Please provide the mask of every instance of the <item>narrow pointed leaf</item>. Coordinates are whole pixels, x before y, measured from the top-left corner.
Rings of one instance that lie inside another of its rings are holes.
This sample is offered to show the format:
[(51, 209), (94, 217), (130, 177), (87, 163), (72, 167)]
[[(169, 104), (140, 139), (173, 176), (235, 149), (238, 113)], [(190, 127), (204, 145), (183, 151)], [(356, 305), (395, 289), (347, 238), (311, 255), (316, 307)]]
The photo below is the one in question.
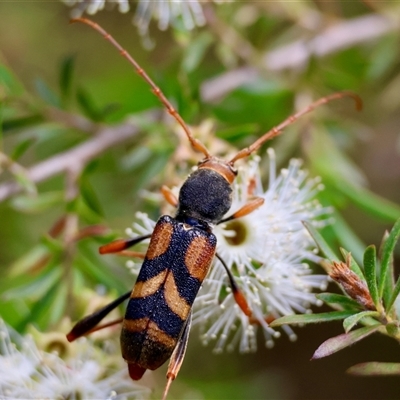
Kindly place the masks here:
[(101, 121), (102, 119), (101, 111), (99, 109), (95, 104), (93, 99), (85, 89), (81, 87), (82, 88), (78, 88), (77, 93), (77, 100), (78, 104), (83, 112), (85, 113), (85, 115), (94, 121)]
[(343, 322), (343, 326), (345, 330), (346, 333), (348, 333), (362, 318), (367, 317), (376, 317), (380, 314), (376, 311), (364, 311), (359, 313), (358, 313), (346, 318)]
[(32, 271), (32, 268), (36, 265), (42, 260), (49, 256), (49, 249), (42, 244), (38, 244), (28, 251), (14, 262), (13, 263), (8, 271), (8, 277), (14, 277), (28, 273)]
[(340, 259), (338, 257), (315, 227), (311, 224), (305, 221), (302, 222), (310, 234), (313, 238), (320, 250), (325, 256), (325, 257), (331, 261)]
[(27, 138), (19, 143), (13, 150), (10, 158), (15, 161), (16, 161), (35, 143), (35, 139), (33, 138)]
[(42, 297), (32, 305), (30, 314), (24, 319), (20, 322), (17, 328), (21, 331), (25, 329), (26, 325), (34, 321), (40, 325), (39, 321), (41, 320), (43, 322), (42, 329), (48, 326), (47, 316), (51, 309), (55, 303), (55, 299), (60, 286), (60, 282), (59, 280), (51, 287), (50, 287)]
[(0, 81), (4, 90), (6, 96), (9, 95), (17, 95), (15, 96), (22, 94), (23, 90), (23, 86), (22, 84), (12, 72), (3, 65), (0, 65)]
[(45, 81), (39, 78), (35, 80), (35, 83), (36, 91), (43, 100), (49, 104), (55, 107), (60, 107), (60, 100), (56, 93), (51, 89)]
[(340, 306), (345, 309), (352, 310), (360, 310), (361, 308), (360, 304), (358, 303), (354, 300), (344, 295), (332, 293), (318, 293), (320, 294), (316, 294), (316, 298), (323, 301), (324, 302), (331, 305), (336, 304)]
[(370, 245), (372, 246), (368, 246), (364, 253), (364, 257), (363, 259), (365, 276), (368, 287), (370, 294), (375, 306), (378, 306), (379, 302), (379, 298), (377, 282), (377, 272), (376, 253), (376, 249), (374, 245)]
[(64, 200), (65, 196), (63, 192), (59, 191), (52, 192), (42, 193), (34, 196), (21, 195), (13, 199), (11, 203), (14, 208), (19, 211), (29, 213), (40, 213), (45, 211), (53, 206), (61, 204)]
[[(388, 272), (385, 281), (383, 291), (381, 298), (385, 306), (389, 304), (389, 300), (392, 296), (394, 289), (395, 284), (394, 271), (393, 254), (391, 254), (389, 259), (389, 263)], [(379, 260), (382, 260), (385, 246), (387, 240), (389, 236), (389, 232), (385, 230), (382, 240), (380, 244), (378, 255)], [(380, 274), (378, 277), (378, 291), (379, 289), (379, 284)], [(381, 271), (379, 268), (379, 275)]]
[(361, 363), (353, 366), (349, 368), (346, 372), (350, 374), (362, 376), (379, 376), (396, 375), (400, 375), (400, 363), (395, 363), (373, 362), (367, 362), (365, 363)]
[(40, 302), (42, 297), (50, 290), (50, 288), (60, 282), (61, 276), (61, 270), (53, 269), (47, 271), (43, 273), (39, 276), (26, 283), (10, 288), (2, 293), (1, 300), (8, 301), (17, 298), (27, 299), (28, 298), (36, 302)]
[(390, 298), (386, 306), (386, 312), (389, 313), (391, 309), (399, 294), (400, 290), (400, 275), (396, 283)]
[(194, 71), (199, 65), (203, 59), (209, 46), (213, 43), (213, 37), (211, 33), (206, 31), (204, 31), (196, 37), (197, 38), (192, 41), (190, 46), (187, 47), (185, 53), (184, 58), (182, 63), (182, 67), (186, 73), (190, 73)]
[(73, 74), (74, 66), (74, 56), (67, 56), (62, 62), (60, 70), (59, 82), (61, 95), (64, 104), (68, 99), (70, 95), (72, 83)]
[(372, 215), (377, 217), (384, 221), (392, 222), (398, 218), (400, 214), (400, 208), (397, 204), (377, 195), (370, 191), (361, 187), (341, 182), (338, 179), (336, 186), (337, 189), (351, 200), (356, 205), (361, 209)]
[(388, 273), (393, 251), (397, 241), (400, 235), (400, 217), (396, 222), (384, 243), (382, 251), (381, 268), (379, 283), (379, 293), (380, 297), (382, 297)]
[(304, 324), (326, 322), (344, 319), (354, 314), (354, 311), (334, 311), (332, 312), (323, 313), (315, 314), (307, 314), (291, 315), (282, 317), (275, 320), (270, 324), (271, 327), (275, 327), (283, 325), (296, 324)]
[(325, 357), (330, 355), (351, 345), (361, 340), (370, 335), (379, 329), (382, 325), (377, 323), (376, 325), (364, 327), (356, 330), (349, 333), (342, 334), (338, 336), (329, 339), (320, 345), (313, 355), (312, 359), (317, 359)]

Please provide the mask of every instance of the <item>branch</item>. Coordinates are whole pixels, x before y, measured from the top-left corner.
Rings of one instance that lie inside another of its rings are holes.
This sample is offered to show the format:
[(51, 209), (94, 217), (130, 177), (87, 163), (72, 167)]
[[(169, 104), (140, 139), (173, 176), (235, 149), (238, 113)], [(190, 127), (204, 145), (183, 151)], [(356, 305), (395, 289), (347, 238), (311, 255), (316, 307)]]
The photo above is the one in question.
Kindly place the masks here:
[[(136, 136), (140, 129), (130, 123), (124, 123), (120, 125), (109, 127), (99, 127), (96, 136), (73, 148), (49, 158), (31, 167), (26, 169), (26, 178), (35, 184), (43, 181), (53, 176), (71, 169), (71, 167), (82, 169), (89, 161), (108, 149)], [(13, 195), (22, 191), (23, 187), (16, 182), (8, 182), (0, 185), (0, 201), (3, 201)], [(154, 114), (147, 117), (154, 118)]]
[[(330, 27), (315, 37), (309, 40), (301, 39), (268, 52), (262, 57), (261, 67), (268, 71), (280, 71), (286, 69), (303, 69), (311, 59), (315, 57), (319, 58), (380, 37), (391, 32), (398, 30), (400, 24), (393, 19), (376, 14), (369, 15), (342, 22)], [(253, 81), (260, 76), (259, 69), (252, 67), (242, 67), (222, 74), (215, 78), (210, 79), (203, 83), (200, 91), (203, 102), (214, 102), (220, 99), (231, 91), (242, 85)]]

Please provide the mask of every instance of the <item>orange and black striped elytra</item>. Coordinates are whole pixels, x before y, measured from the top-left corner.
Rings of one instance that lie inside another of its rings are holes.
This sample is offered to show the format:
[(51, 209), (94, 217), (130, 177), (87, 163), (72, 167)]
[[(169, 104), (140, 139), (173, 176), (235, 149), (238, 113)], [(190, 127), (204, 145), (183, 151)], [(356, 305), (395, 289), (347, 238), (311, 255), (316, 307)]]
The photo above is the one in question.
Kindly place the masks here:
[[(121, 343), (122, 355), (127, 362), (130, 376), (135, 380), (139, 380), (147, 369), (156, 370), (170, 358), (167, 374), (168, 381), (164, 394), (165, 399), (170, 384), (177, 376), (185, 354), (191, 323), (191, 309), (200, 287), (208, 272), (215, 256), (226, 270), (234, 298), (240, 308), (252, 323), (257, 323), (247, 302), (226, 265), (217, 252), (217, 241), (212, 229), (214, 225), (247, 215), (262, 205), (265, 200), (256, 197), (228, 217), (224, 217), (232, 205), (232, 185), (237, 174), (234, 164), (239, 160), (247, 157), (258, 149), (265, 142), (281, 134), (284, 128), (322, 104), (348, 96), (355, 100), (357, 108), (361, 109), (361, 101), (358, 96), (347, 92), (340, 92), (321, 98), (268, 131), (248, 147), (241, 150), (227, 162), (210, 154), (206, 147), (193, 136), (189, 128), (162, 92), (132, 57), (99, 25), (85, 18), (79, 18), (71, 21), (87, 24), (103, 35), (134, 67), (136, 71), (150, 86), (155, 94), (184, 130), (193, 149), (202, 153), (204, 157), (182, 185), (178, 199), (166, 188), (161, 189), (165, 199), (177, 208), (176, 216), (162, 216), (158, 221), (152, 234), (125, 240), (118, 240), (101, 247), (99, 253), (127, 253), (126, 249), (150, 237), (150, 242), (140, 271), (132, 291), (126, 293), (108, 305), (78, 322), (67, 336), (69, 341), (115, 323), (122, 322)], [(100, 321), (115, 308), (129, 298), (124, 318), (99, 326)], [(132, 252), (135, 257), (143, 255)]]
[[(169, 359), (178, 342), (183, 327), (188, 319), (193, 302), (213, 260), (216, 247), (216, 239), (209, 228), (203, 224), (178, 218), (163, 216), (156, 224), (146, 256), (130, 298), (122, 326), (121, 339), (122, 356), (127, 360), (131, 377), (138, 380), (147, 369), (155, 370)], [(135, 363), (129, 363), (129, 360), (135, 360)]]

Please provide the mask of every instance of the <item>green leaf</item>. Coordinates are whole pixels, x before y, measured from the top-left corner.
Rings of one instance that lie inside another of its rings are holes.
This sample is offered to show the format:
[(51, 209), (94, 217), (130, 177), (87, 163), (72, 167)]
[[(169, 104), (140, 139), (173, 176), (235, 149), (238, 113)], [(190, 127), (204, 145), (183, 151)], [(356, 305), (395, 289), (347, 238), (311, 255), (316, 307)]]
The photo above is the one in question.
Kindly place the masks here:
[(394, 288), (388, 301), (386, 305), (386, 312), (389, 313), (398, 296), (400, 292), (400, 276), (399, 276)]
[(148, 147), (140, 146), (135, 147), (128, 153), (122, 157), (120, 161), (121, 167), (124, 171), (128, 171), (132, 172), (133, 171), (140, 166), (144, 164), (150, 160), (153, 153)]
[(35, 139), (33, 138), (27, 138), (19, 143), (13, 150), (10, 156), (12, 160), (16, 161), (35, 143)]
[(52, 269), (48, 269), (39, 276), (34, 278), (28, 282), (21, 285), (17, 285), (8, 289), (2, 294), (2, 298), (7, 301), (18, 297), (26, 299), (27, 298), (36, 301), (43, 297), (46, 293), (52, 286), (60, 281), (61, 273), (61, 269), (54, 268)]
[(41, 98), (48, 104), (58, 108), (60, 107), (60, 100), (56, 93), (49, 87), (45, 81), (39, 78), (35, 80), (35, 86), (36, 90)]
[(327, 304), (335, 304), (339, 305), (343, 308), (349, 310), (353, 310), (357, 311), (362, 307), (356, 301), (344, 295), (332, 293), (318, 293), (320, 294), (316, 294), (316, 298), (320, 300), (321, 300)]
[(80, 180), (80, 192), (82, 199), (86, 204), (89, 208), (93, 212), (100, 216), (104, 216), (104, 213), (101, 204), (93, 187), (89, 180), (86, 176), (82, 176)]
[(303, 222), (304, 225), (311, 235), (322, 253), (326, 256), (325, 257), (331, 261), (335, 260), (339, 260), (339, 258), (324, 239), (322, 236), (313, 225), (308, 222), (304, 221)]
[(67, 285), (59, 285), (58, 289), (55, 294), (52, 302), (51, 307), (48, 311), (48, 317), (46, 314), (44, 322), (48, 325), (53, 325), (60, 321), (64, 314), (66, 309), (67, 293), (68, 289)]
[(80, 87), (77, 91), (77, 101), (81, 109), (86, 115), (87, 116), (94, 121), (101, 121), (102, 117), (101, 113), (99, 109), (95, 104), (93, 100), (89, 94), (84, 88)]
[(375, 332), (383, 325), (377, 323), (376, 325), (364, 327), (329, 339), (320, 345), (313, 355), (312, 359), (317, 359), (325, 357), (330, 355), (351, 345), (361, 340)]
[(364, 253), (364, 261), (363, 259), (365, 276), (369, 291), (372, 299), (377, 308), (379, 304), (379, 298), (377, 282), (377, 276), (376, 253), (376, 249), (374, 245), (370, 245), (372, 246), (368, 246)]
[(382, 297), (386, 281), (388, 274), (393, 251), (396, 244), (399, 238), (400, 234), (400, 217), (396, 222), (388, 236), (383, 245), (381, 259), (381, 268), (379, 280), (379, 296)]
[(81, 258), (76, 261), (76, 265), (85, 275), (90, 277), (94, 282), (103, 284), (107, 287), (112, 288), (118, 288), (121, 286), (121, 282), (118, 280), (113, 272), (110, 268), (106, 268), (99, 264), (95, 264), (87, 258)]
[[(48, 314), (50, 311), (54, 303), (59, 289), (60, 282), (61, 281), (57, 280), (52, 287), (47, 290), (45, 294), (34, 303), (31, 309), (31, 311), (28, 317), (21, 321), (16, 330), (23, 331), (27, 324), (40, 321), (42, 324), (41, 328), (46, 328), (48, 324), (47, 321)], [(45, 317), (45, 322), (42, 321)]]
[(43, 235), (42, 235), (40, 239), (42, 243), (46, 246), (53, 255), (60, 254), (65, 250), (65, 244), (57, 238), (47, 234)]
[(348, 317), (343, 321), (343, 326), (346, 333), (348, 333), (359, 321), (365, 317), (376, 317), (380, 314), (376, 311), (364, 311), (359, 313), (358, 313)]
[(49, 250), (46, 246), (42, 244), (38, 244), (24, 254), (13, 263), (10, 268), (8, 272), (8, 277), (13, 277), (24, 274), (30, 271), (36, 264), (49, 255)]
[(74, 65), (74, 61), (75, 61), (73, 56), (69, 56), (64, 58), (61, 65), (59, 81), (61, 96), (64, 105), (64, 107), (70, 96), (72, 83)]
[(17, 197), (13, 198), (11, 203), (14, 208), (19, 211), (29, 213), (40, 213), (54, 206), (63, 202), (64, 198), (64, 192), (48, 192), (46, 193), (42, 193), (35, 196), (31, 196), (21, 195)]
[[(27, 175), (24, 170), (22, 170), (18, 169), (16, 172), (14, 168), (13, 174), (16, 180), (23, 188), (27, 193), (33, 196), (37, 196), (37, 190), (35, 185), (33, 181), (31, 181), (29, 177)], [(13, 202), (15, 198), (14, 197)], [(28, 197), (30, 196), (25, 196)]]
[(350, 374), (362, 376), (379, 376), (396, 375), (400, 375), (400, 363), (395, 363), (373, 362), (367, 362), (365, 363), (361, 363), (353, 366), (349, 368), (346, 372)]
[[(364, 174), (356, 164), (339, 148), (338, 143), (333, 139), (333, 135), (337, 132), (329, 132), (326, 126), (313, 123), (314, 127), (310, 132), (312, 136), (310, 142), (307, 147), (308, 157), (316, 171), (328, 189), (330, 185), (334, 186), (336, 190), (338, 185), (346, 185), (352, 187), (356, 184), (361, 186), (365, 181)], [(339, 196), (335, 192), (334, 197)], [(335, 168), (331, 168), (334, 164)]]
[(392, 222), (399, 218), (400, 214), (400, 206), (373, 193), (366, 189), (356, 186), (355, 186), (343, 181), (336, 181), (335, 185), (338, 191), (339, 191), (349, 198), (352, 202), (367, 213), (380, 219), (380, 220)]
[(186, 46), (186, 51), (182, 63), (182, 67), (185, 72), (189, 73), (193, 71), (197, 68), (204, 57), (206, 51), (213, 42), (213, 36), (209, 31), (204, 31), (195, 38), (195, 39), (191, 41), (190, 46)]
[(380, 79), (385, 79), (384, 75), (388, 73), (390, 74), (390, 71), (397, 62), (396, 50), (398, 45), (395, 35), (385, 35), (379, 42), (379, 46), (374, 46), (374, 48), (371, 48), (370, 58), (374, 62), (369, 62), (367, 67), (366, 74), (367, 81), (377, 81)]
[(6, 95), (18, 95), (22, 94), (23, 90), (23, 87), (14, 74), (3, 65), (0, 65), (0, 83), (6, 90)]
[[(9, 133), (10, 131), (19, 129), (36, 125), (40, 123), (44, 120), (42, 115), (38, 114), (33, 114), (31, 115), (14, 118), (5, 119), (2, 124), (2, 128), (5, 134)], [(27, 140), (31, 140), (33, 139), (29, 139)]]
[(279, 318), (273, 321), (270, 325), (271, 327), (275, 327), (283, 325), (296, 324), (305, 324), (314, 323), (327, 322), (337, 320), (341, 320), (350, 316), (354, 314), (354, 311), (349, 311), (336, 311), (324, 313), (314, 314), (308, 314), (290, 315)]

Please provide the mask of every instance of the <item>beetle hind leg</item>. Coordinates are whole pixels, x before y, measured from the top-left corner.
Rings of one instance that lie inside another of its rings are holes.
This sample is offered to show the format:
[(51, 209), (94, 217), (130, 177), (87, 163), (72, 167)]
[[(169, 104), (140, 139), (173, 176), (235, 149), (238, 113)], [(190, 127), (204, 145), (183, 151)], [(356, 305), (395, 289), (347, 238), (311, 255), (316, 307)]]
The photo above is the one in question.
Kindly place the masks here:
[(191, 311), (187, 319), (181, 335), (175, 348), (171, 356), (166, 376), (167, 376), (167, 383), (165, 387), (163, 395), (162, 400), (165, 400), (172, 382), (177, 376), (183, 362), (187, 347), (188, 341), (192, 320), (192, 313)]
[(119, 319), (110, 323), (101, 326), (97, 326), (100, 322), (103, 319), (113, 310), (117, 307), (124, 301), (129, 298), (131, 292), (129, 291), (118, 298), (111, 303), (84, 318), (76, 323), (70, 332), (66, 335), (69, 342), (71, 342), (77, 339), (90, 333), (98, 330), (115, 324), (122, 321)]

